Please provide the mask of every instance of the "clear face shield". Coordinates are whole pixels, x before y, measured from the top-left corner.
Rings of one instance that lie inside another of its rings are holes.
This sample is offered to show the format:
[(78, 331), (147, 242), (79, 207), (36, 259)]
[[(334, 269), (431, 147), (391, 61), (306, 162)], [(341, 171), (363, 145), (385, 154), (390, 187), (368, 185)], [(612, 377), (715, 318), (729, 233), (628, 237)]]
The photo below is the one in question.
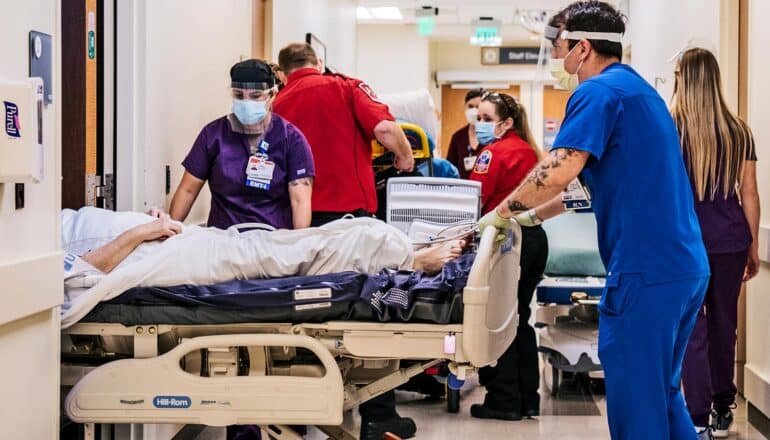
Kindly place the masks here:
[(244, 100), (265, 101), (274, 95), (277, 91), (277, 87), (266, 82), (231, 82), (230, 86), (233, 99)]
[(621, 33), (575, 31), (569, 31), (546, 25), (543, 32), (536, 76), (536, 82), (549, 86), (553, 86), (558, 89), (573, 90), (578, 86), (579, 82), (577, 75), (577, 71), (572, 73), (565, 68), (565, 59), (571, 56), (577, 45), (570, 49), (569, 41), (592, 40), (601, 40), (622, 43), (623, 37)]
[(676, 74), (679, 70), (679, 64), (681, 59), (686, 52), (692, 49), (703, 49), (708, 51), (716, 56), (717, 52), (715, 44), (710, 40), (702, 38), (694, 38), (689, 41), (667, 60), (671, 68), (669, 72), (664, 72), (660, 75), (655, 77), (654, 82), (655, 89), (663, 96), (673, 96), (677, 91), (677, 85), (678, 78)]
[(541, 36), (540, 43), (538, 62), (536, 69), (536, 75), (535, 82), (545, 85), (555, 85), (556, 81), (550, 73), (550, 61), (553, 55), (554, 45), (558, 37), (559, 29), (548, 25), (545, 25)]

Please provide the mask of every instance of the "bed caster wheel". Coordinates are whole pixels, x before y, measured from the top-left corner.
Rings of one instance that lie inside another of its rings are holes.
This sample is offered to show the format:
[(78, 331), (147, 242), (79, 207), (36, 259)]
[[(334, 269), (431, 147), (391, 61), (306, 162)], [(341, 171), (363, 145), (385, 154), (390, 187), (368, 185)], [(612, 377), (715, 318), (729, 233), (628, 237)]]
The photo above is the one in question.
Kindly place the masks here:
[(560, 388), (560, 384), (562, 380), (562, 376), (561, 371), (553, 366), (549, 359), (544, 358), (544, 366), (542, 372), (543, 381), (546, 389), (551, 396), (557, 396)]
[(447, 412), (453, 414), (458, 413), (460, 408), (460, 390), (447, 389), (446, 397), (447, 401)]
[(454, 374), (450, 374), (447, 378), (447, 387), (446, 391), (447, 405), (447, 409), (448, 413), (455, 413), (459, 412), (460, 402), (460, 391), (463, 386), (465, 381), (458, 378)]
[(551, 371), (552, 375), (551, 396), (556, 397), (559, 391), (561, 379), (561, 371), (553, 366)]

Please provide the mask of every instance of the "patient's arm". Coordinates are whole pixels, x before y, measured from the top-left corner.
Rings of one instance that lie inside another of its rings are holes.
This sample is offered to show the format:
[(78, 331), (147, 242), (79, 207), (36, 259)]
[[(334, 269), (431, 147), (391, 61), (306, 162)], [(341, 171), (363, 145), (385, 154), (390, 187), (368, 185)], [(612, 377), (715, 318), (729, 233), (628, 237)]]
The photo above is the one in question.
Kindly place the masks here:
[(447, 242), (422, 248), (415, 252), (414, 263), (413, 268), (430, 274), (434, 274), (440, 272), (445, 264), (461, 256), (464, 248), (466, 244), (466, 240), (453, 240)]
[(310, 227), (312, 217), (311, 206), (312, 191), (313, 179), (309, 177), (303, 177), (289, 182), (289, 193), (292, 207), (293, 229), (300, 229)]
[(165, 239), (181, 232), (181, 227), (175, 222), (170, 219), (166, 214), (155, 221), (137, 226), (123, 233), (107, 244), (103, 246), (88, 252), (82, 259), (103, 272), (108, 273), (116, 267), (142, 243), (159, 239)]

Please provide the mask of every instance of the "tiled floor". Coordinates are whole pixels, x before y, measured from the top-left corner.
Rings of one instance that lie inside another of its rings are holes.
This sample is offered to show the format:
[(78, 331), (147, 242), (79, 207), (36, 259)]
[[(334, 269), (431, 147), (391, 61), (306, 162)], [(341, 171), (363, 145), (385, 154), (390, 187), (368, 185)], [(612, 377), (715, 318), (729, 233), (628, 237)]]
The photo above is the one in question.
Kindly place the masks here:
[[(603, 396), (594, 396), (594, 402), (584, 402), (583, 407), (597, 406), (600, 416), (544, 415), (535, 420), (526, 420), (519, 422), (498, 422), (477, 420), (470, 417), (469, 408), (471, 404), (483, 401), (484, 391), (483, 387), (473, 386), (463, 394), (460, 414), (446, 414), (444, 402), (427, 403), (416, 401), (399, 403), (399, 410), (403, 415), (415, 418), (418, 426), (417, 439), (474, 439), (495, 440), (538, 439), (589, 440), (610, 439), (605, 417), (606, 406)], [(745, 402), (740, 400), (736, 414), (735, 433), (730, 436), (730, 440), (765, 440), (763, 436), (748, 424), (746, 413)], [(543, 412), (555, 413), (554, 408), (565, 408), (564, 403), (544, 395), (542, 403)]]
[[(470, 381), (462, 392), (461, 409), (457, 414), (447, 414), (445, 401), (426, 401), (419, 394), (398, 392), (398, 410), (402, 415), (414, 418), (418, 426), (416, 439), (421, 440), (433, 439), (514, 440), (522, 439), (597, 440), (610, 439), (606, 422), (606, 404), (602, 395), (592, 396), (587, 388), (575, 383), (565, 383), (561, 398), (553, 399), (545, 392), (541, 404), (543, 414), (559, 414), (557, 415), (543, 415), (535, 420), (525, 420), (518, 422), (501, 422), (472, 419), (469, 414), (470, 404), (483, 401), (484, 389)], [(747, 420), (745, 401), (741, 399), (736, 410), (736, 420), (730, 440), (766, 440), (763, 436), (750, 426)], [(198, 440), (224, 440), (224, 434), (222, 429), (214, 431), (210, 427)], [(312, 428), (306, 438), (313, 440), (324, 440), (328, 437)], [(567, 414), (597, 414), (595, 415), (565, 415)]]

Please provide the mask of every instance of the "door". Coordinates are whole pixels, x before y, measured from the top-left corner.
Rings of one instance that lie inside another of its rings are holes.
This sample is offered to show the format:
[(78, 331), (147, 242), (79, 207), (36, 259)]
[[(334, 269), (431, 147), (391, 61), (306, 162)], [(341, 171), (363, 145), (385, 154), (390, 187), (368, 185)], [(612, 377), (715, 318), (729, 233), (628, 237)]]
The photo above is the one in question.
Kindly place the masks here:
[(104, 196), (105, 166), (103, 150), (104, 146), (104, 65), (101, 54), (102, 50), (101, 43), (104, 26), (104, 3), (111, 0), (61, 0), (61, 18), (62, 40), (61, 44), (62, 72), (62, 123), (62, 208), (78, 209), (83, 206), (111, 207)]
[(567, 102), (571, 93), (566, 90), (557, 89), (552, 86), (545, 86), (543, 90), (543, 121), (542, 125), (543, 135), (543, 147), (546, 149), (550, 148), (564, 118)]

